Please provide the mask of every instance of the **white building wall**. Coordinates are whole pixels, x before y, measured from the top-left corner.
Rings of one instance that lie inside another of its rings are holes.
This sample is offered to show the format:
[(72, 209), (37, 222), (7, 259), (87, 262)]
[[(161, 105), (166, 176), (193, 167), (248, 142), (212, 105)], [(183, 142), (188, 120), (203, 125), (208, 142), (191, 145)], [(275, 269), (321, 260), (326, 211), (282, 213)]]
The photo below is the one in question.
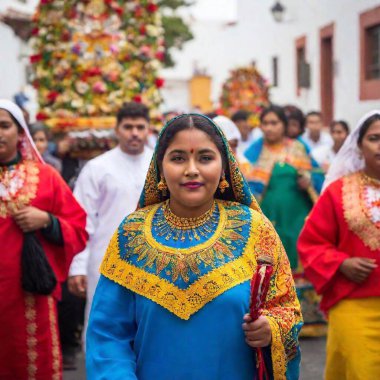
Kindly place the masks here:
[[(230, 69), (255, 61), (259, 69), (267, 79), (272, 80), (272, 57), (277, 56), (279, 60), (279, 86), (271, 89), (271, 101), (281, 104), (290, 103), (300, 106), (304, 111), (320, 109), (320, 29), (334, 22), (335, 26), (333, 46), (335, 66), (334, 85), (334, 118), (343, 118), (353, 124), (366, 112), (375, 108), (380, 108), (380, 101), (359, 101), (360, 50), (359, 37), (359, 14), (380, 5), (380, 0), (282, 0), (282, 4), (287, 8), (282, 23), (275, 23), (270, 10), (275, 1), (269, 0), (238, 0), (237, 26), (223, 27), (212, 21), (194, 21), (192, 26), (195, 39), (187, 44), (183, 50), (174, 55), (178, 65), (173, 69), (164, 70), (164, 75), (188, 78), (191, 74), (192, 62), (196, 61), (199, 67), (206, 69), (213, 79), (212, 100), (217, 103), (220, 93), (222, 84), (227, 77)], [(311, 65), (311, 89), (302, 89), (299, 97), (296, 92), (296, 64), (295, 39), (304, 35), (306, 36), (306, 59)]]
[(0, 98), (12, 99), (13, 95), (21, 90), (26, 80), (24, 67), (22, 63), (21, 56), (23, 49), (21, 40), (15, 36), (12, 29), (5, 25), (0, 23), (0, 49), (1, 53), (0, 66)]

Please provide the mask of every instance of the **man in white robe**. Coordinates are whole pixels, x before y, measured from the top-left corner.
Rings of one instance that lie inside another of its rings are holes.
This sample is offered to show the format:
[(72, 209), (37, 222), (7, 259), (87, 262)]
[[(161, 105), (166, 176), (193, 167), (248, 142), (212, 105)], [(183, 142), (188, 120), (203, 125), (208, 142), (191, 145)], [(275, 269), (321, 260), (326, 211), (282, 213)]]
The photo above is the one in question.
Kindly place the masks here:
[(86, 249), (75, 257), (70, 268), (68, 283), (69, 290), (75, 295), (87, 298), (85, 318), (85, 327), (86, 327), (93, 297), (99, 277), (99, 268), (111, 237), (125, 216), (135, 211), (148, 169), (153, 152), (146, 144), (149, 132), (149, 109), (141, 103), (130, 102), (125, 104), (117, 114), (117, 125), (115, 130), (119, 143), (117, 147), (89, 161), (84, 167), (77, 180), (74, 191), (75, 196), (87, 213), (87, 223), (86, 228), (89, 235), (89, 239)]

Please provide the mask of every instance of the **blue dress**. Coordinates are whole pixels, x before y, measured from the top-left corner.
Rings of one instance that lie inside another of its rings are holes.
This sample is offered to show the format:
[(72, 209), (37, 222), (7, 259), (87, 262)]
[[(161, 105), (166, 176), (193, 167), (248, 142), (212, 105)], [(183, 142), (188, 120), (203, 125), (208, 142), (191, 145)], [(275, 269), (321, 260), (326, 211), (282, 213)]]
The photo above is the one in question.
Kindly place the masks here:
[[(124, 220), (112, 239), (101, 269), (102, 274), (94, 298), (87, 334), (87, 373), (89, 379), (130, 380), (251, 380), (256, 378), (255, 350), (247, 345), (242, 327), (243, 317), (249, 310), (250, 294), (250, 281), (257, 265), (256, 256), (262, 254), (271, 254), (275, 262), (275, 273), (268, 296), (267, 309), (262, 312), (268, 317), (272, 330), (272, 345), (264, 350), (267, 366), (275, 379), (297, 379), (300, 359), (297, 336), (301, 323), (301, 319), (288, 262), (277, 236), (271, 226), (260, 213), (238, 203), (225, 201), (217, 201), (206, 220), (191, 220), (188, 226), (179, 228), (176, 219), (170, 220), (165, 217), (168, 211), (167, 202), (145, 208), (135, 212)], [(279, 300), (285, 307), (277, 311)]]

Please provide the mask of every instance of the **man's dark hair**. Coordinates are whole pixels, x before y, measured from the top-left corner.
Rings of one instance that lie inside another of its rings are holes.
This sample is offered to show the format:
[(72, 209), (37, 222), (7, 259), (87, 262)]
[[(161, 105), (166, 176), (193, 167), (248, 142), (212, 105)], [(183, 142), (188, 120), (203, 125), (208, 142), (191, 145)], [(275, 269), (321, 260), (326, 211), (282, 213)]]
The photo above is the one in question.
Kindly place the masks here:
[(305, 117), (305, 122), (307, 122), (308, 117), (311, 116), (316, 116), (320, 118), (321, 120), (322, 118), (322, 113), (318, 111), (311, 111), (307, 113)]
[(243, 121), (247, 121), (249, 117), (250, 113), (248, 111), (240, 110), (236, 112), (232, 115), (232, 118), (231, 118), (233, 122)]
[(149, 111), (148, 107), (142, 103), (134, 102), (125, 102), (118, 112), (116, 118), (117, 116), (117, 121), (118, 125), (124, 118), (143, 118), (148, 122), (150, 122)]

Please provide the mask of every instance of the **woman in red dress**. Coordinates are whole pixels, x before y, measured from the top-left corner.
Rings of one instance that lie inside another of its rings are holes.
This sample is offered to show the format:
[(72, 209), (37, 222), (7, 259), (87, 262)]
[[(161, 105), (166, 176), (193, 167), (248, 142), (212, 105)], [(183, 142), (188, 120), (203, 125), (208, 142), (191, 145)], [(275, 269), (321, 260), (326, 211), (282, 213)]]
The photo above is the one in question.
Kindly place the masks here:
[[(60, 283), (65, 280), (72, 258), (85, 247), (87, 236), (85, 231), (86, 215), (74, 198), (70, 190), (56, 170), (45, 164), (36, 150), (27, 128), (22, 112), (14, 103), (6, 100), (0, 100), (0, 240), (1, 244), (0, 257), (0, 379), (27, 380), (46, 380), (62, 378), (61, 356), (57, 323), (56, 302), (60, 297)], [(42, 289), (29, 280), (37, 277), (37, 283), (47, 283), (43, 275), (48, 275), (49, 289)], [(45, 263), (45, 273), (41, 271), (41, 263)]]
[(349, 136), (330, 167), (326, 179), (325, 189), (312, 211), (298, 240), (298, 249), (307, 277), (322, 296), (321, 307), (328, 316), (328, 328), (326, 380), (357, 380), (378, 379), (380, 372), (380, 147), (380, 110), (368, 114), (359, 122), (358, 126)]

